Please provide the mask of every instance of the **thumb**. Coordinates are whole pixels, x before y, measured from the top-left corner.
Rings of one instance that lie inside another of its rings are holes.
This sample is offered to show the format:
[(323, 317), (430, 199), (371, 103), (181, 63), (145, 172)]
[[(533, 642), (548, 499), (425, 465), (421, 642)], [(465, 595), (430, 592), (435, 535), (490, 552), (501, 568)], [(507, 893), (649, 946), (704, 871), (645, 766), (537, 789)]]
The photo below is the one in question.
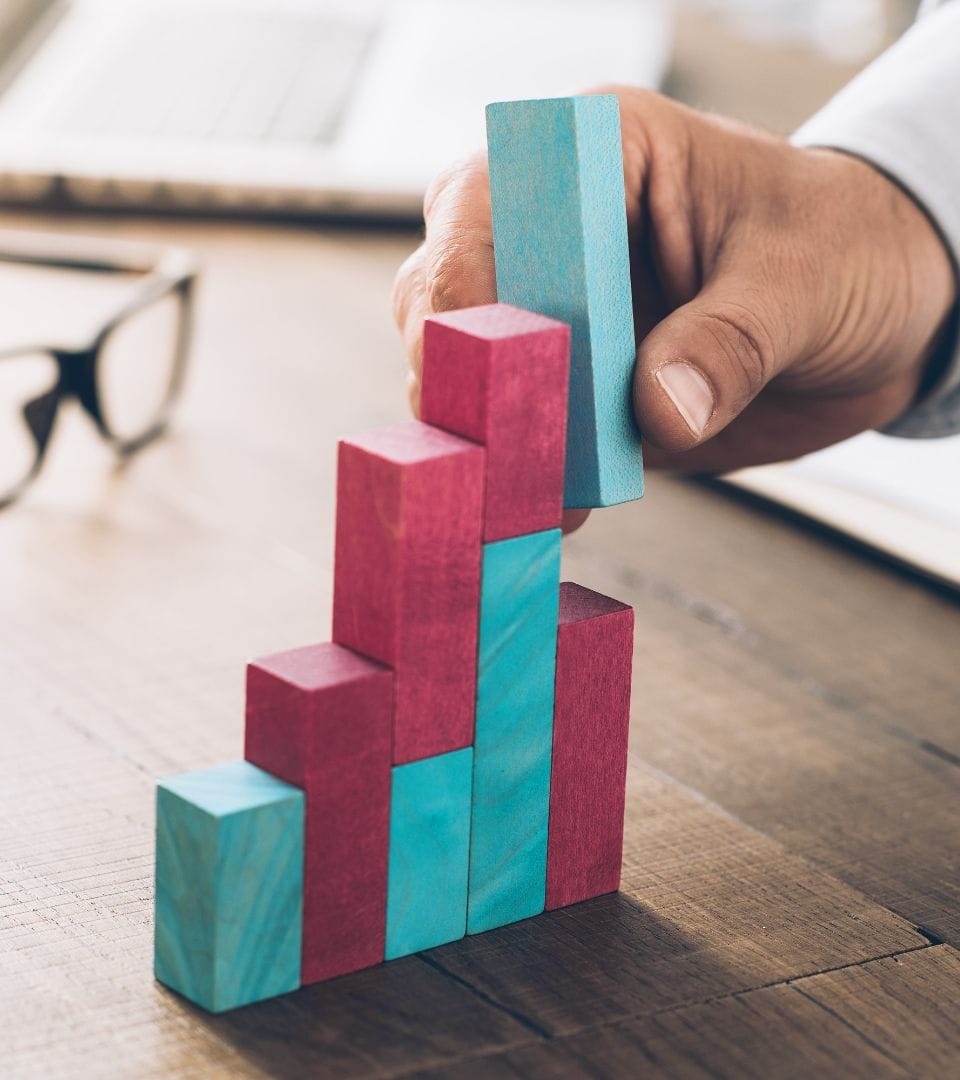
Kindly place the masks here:
[(665, 450), (678, 453), (700, 445), (726, 427), (777, 373), (792, 360), (788, 318), (783, 314), (773, 321), (764, 314), (771, 305), (754, 283), (726, 275), (722, 280), (707, 285), (696, 297), (656, 325), (639, 345), (634, 381), (634, 406), (638, 424), (645, 438)]

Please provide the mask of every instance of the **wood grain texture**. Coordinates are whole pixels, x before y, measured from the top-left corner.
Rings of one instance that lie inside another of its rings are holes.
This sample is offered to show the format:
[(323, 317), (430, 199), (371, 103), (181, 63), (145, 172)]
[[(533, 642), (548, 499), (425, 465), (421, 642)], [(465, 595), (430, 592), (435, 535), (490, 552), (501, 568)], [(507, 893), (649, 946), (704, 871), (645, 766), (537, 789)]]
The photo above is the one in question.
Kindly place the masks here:
[(467, 889), (472, 793), (473, 751), (469, 748), (393, 768), (390, 823), (389, 880), (386, 920), (386, 958), (390, 960), (457, 940), (466, 933)]
[(492, 1076), (510, 1078), (624, 1077), (630, 1076), (681, 1078), (685, 1080), (807, 1080), (811, 1077), (903, 1080), (926, 1073), (905, 1071), (856, 1030), (807, 999), (791, 984), (782, 984), (607, 1026), (591, 1031), (536, 1043), (450, 1067), (421, 1072), (420, 1077), (483, 1078)]
[(393, 668), (395, 675), (393, 761), (399, 764), (463, 748), (472, 744), (476, 672), (477, 624), (483, 496), (483, 448), (420, 422), (412, 421), (341, 440), (338, 461), (335, 575), (333, 609), (333, 639)]
[(155, 973), (157, 979), (212, 1012), (220, 1012), (295, 990), (300, 986), (304, 793), (246, 762), (235, 762), (169, 778), (157, 786)]
[[(651, 715), (670, 717), (670, 724), (636, 724), (633, 744), (648, 760), (942, 940), (960, 946), (960, 835), (957, 757), (950, 748), (956, 724), (957, 679), (952, 658), (960, 613), (957, 604), (819, 539), (697, 487), (658, 477), (651, 486), (666, 521), (613, 509), (601, 530), (590, 523), (569, 542), (567, 572), (609, 594), (629, 597), (637, 609), (636, 654), (634, 693)], [(734, 573), (724, 551), (738, 550)], [(645, 567), (639, 567), (631, 553), (645, 552)]]
[(471, 829), (468, 933), (475, 934), (540, 913), (544, 909), (560, 558), (560, 530), (552, 530), (484, 545), (480, 614), (473, 809)]
[(800, 980), (794, 984), (797, 989), (882, 1052), (889, 1061), (911, 1076), (936, 1078), (954, 1075), (960, 1070), (960, 953), (947, 944), (901, 955), (887, 957), (859, 966)]
[(619, 106), (613, 94), (580, 97), (494, 103), (487, 108), (487, 136), (498, 300), (556, 318), (572, 326), (566, 461), (565, 505), (572, 507), (604, 506), (639, 498), (643, 492), (642, 453), (631, 406), (631, 380), (636, 358), (627, 233)]
[(617, 890), (620, 882), (623, 835), (634, 621), (632, 607), (568, 581), (560, 585), (550, 800), (546, 898), (547, 911)]
[[(605, 510), (565, 543), (565, 575), (636, 606), (635, 715), (622, 892), (226, 1014), (210, 1016), (152, 980), (155, 778), (241, 755), (242, 659), (325, 636), (331, 608), (337, 436), (404, 418), (403, 353), (386, 302), (396, 267), (420, 240), (413, 233), (106, 217), (73, 219), (6, 216), (4, 224), (122, 235), (195, 247), (203, 261), (195, 360), (171, 436), (118, 470), (75, 409), (63, 411), (45, 472), (22, 504), (0, 516), (0, 695), (8, 737), (0, 758), (0, 1026), (4, 1077), (163, 1078), (396, 1076), (539, 1042), (541, 1028), (554, 1024), (572, 1037), (762, 986), (928, 946), (914, 926), (933, 916), (947, 932), (956, 917), (957, 753), (956, 603), (830, 542), (696, 485), (651, 475), (649, 504)], [(35, 339), (74, 332), (63, 317), (92, 318), (96, 283), (51, 295), (32, 278), (4, 308), (4, 323)], [(734, 1014), (699, 1043), (695, 1024), (664, 1039), (722, 1076), (742, 1060)], [(856, 1074), (855, 1046), (830, 1037), (823, 1075)], [(772, 1012), (752, 1045), (792, 1040), (790, 1016)], [(938, 1030), (927, 995), (911, 993), (912, 1023), (920, 1033)], [(931, 965), (922, 976), (944, 1002), (955, 992), (954, 976)]]
[[(954, 708), (958, 679), (952, 669), (958, 602), (811, 530), (743, 503), (714, 488), (660, 475), (651, 479), (665, 522), (644, 511), (610, 510), (603, 528), (591, 521), (582, 535), (593, 559), (628, 569), (634, 589), (675, 597), (673, 604), (702, 612), (700, 622), (712, 618), (717, 632), (736, 637), (743, 651), (764, 665), (770, 676), (764, 681), (809, 679), (811, 696), (830, 700), (882, 734), (960, 758), (960, 729)], [(783, 603), (766, 603), (773, 580), (782, 582)], [(906, 666), (900, 661), (909, 641), (925, 640)], [(730, 544), (738, 547), (735, 574), (722, 553)], [(835, 646), (838, 639), (856, 648), (856, 663)], [(630, 553), (639, 550), (649, 551), (649, 562), (640, 567)], [(716, 544), (704, 549), (703, 531), (716, 538)], [(895, 608), (899, 617), (891, 627), (888, 613)]]
[(912, 926), (759, 833), (753, 831), (668, 778), (631, 758), (629, 763), (623, 874), (620, 891), (463, 941), (430, 954), (443, 968), (553, 1037), (841, 967), (929, 944)]
[(570, 331), (567, 325), (502, 303), (466, 309), (432, 316), (424, 324), (421, 420), (483, 444), (487, 450), (483, 541), (488, 542), (559, 527), (562, 515), (569, 369)]
[(306, 803), (302, 955), (301, 983), (307, 984), (370, 966), (383, 960), (390, 802), (393, 672), (341, 646), (327, 642), (266, 656), (247, 665), (245, 759), (305, 791)]
[[(219, 1043), (203, 1057), (203, 1065), (216, 1075), (300, 1079), (304, 1077), (339, 1078), (401, 1077), (416, 1068), (455, 1061), (470, 1053), (528, 1042), (532, 1034), (521, 1018), (513, 1018), (495, 1003), (485, 1002), (469, 988), (454, 981), (419, 956), (410, 956), (340, 979), (305, 988), (298, 993), (264, 1003), (253, 1009), (209, 1018), (209, 1031)], [(197, 1061), (187, 1059), (182, 1064), (183, 1076), (197, 1076)], [(183, 1042), (197, 1046), (204, 1029), (198, 1025)]]

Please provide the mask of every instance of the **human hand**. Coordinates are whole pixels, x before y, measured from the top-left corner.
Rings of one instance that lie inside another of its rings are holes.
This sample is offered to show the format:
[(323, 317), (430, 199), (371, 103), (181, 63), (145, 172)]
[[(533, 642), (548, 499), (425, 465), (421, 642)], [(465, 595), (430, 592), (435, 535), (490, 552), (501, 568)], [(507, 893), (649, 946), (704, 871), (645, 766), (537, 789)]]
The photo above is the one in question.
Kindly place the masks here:
[[(638, 348), (632, 396), (648, 465), (692, 471), (719, 471), (799, 456), (867, 429), (884, 427), (914, 400), (956, 301), (956, 280), (947, 250), (929, 219), (908, 194), (872, 166), (836, 151), (797, 148), (748, 126), (694, 111), (649, 91), (613, 87), (620, 101), (635, 316)], [(393, 309), (409, 356), (411, 405), (418, 410), (423, 318), (435, 312), (493, 302), (496, 296), (488, 178), (485, 159), (476, 155), (437, 177), (425, 200), (426, 240), (398, 271)]]

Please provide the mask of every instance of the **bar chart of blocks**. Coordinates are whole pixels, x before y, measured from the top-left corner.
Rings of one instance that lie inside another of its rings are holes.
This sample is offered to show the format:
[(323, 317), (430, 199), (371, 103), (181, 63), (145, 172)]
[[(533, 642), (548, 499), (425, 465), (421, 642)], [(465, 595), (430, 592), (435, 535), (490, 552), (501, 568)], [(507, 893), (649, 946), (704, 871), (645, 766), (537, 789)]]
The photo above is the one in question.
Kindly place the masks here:
[(339, 445), (332, 641), (268, 656), (247, 665), (244, 760), (162, 780), (157, 793), (155, 974), (158, 980), (212, 1012), (231, 1009), (615, 891), (620, 880), (633, 630), (632, 608), (573, 583), (559, 582), (562, 508), (604, 506), (642, 495), (642, 463), (628, 403), (634, 348), (618, 109), (612, 96), (498, 103), (487, 108), (498, 303), (436, 316), (424, 325), (421, 419), (343, 439)]

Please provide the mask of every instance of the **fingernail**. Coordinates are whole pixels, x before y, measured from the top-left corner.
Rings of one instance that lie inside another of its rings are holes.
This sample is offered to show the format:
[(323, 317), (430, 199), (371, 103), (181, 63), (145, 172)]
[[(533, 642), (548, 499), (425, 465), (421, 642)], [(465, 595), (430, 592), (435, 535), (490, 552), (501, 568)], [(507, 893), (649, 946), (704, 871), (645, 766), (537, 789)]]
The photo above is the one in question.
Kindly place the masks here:
[(657, 380), (665, 391), (691, 431), (698, 439), (701, 435), (714, 411), (715, 403), (713, 393), (709, 384), (696, 368), (687, 363), (678, 361), (665, 364), (656, 373)]

